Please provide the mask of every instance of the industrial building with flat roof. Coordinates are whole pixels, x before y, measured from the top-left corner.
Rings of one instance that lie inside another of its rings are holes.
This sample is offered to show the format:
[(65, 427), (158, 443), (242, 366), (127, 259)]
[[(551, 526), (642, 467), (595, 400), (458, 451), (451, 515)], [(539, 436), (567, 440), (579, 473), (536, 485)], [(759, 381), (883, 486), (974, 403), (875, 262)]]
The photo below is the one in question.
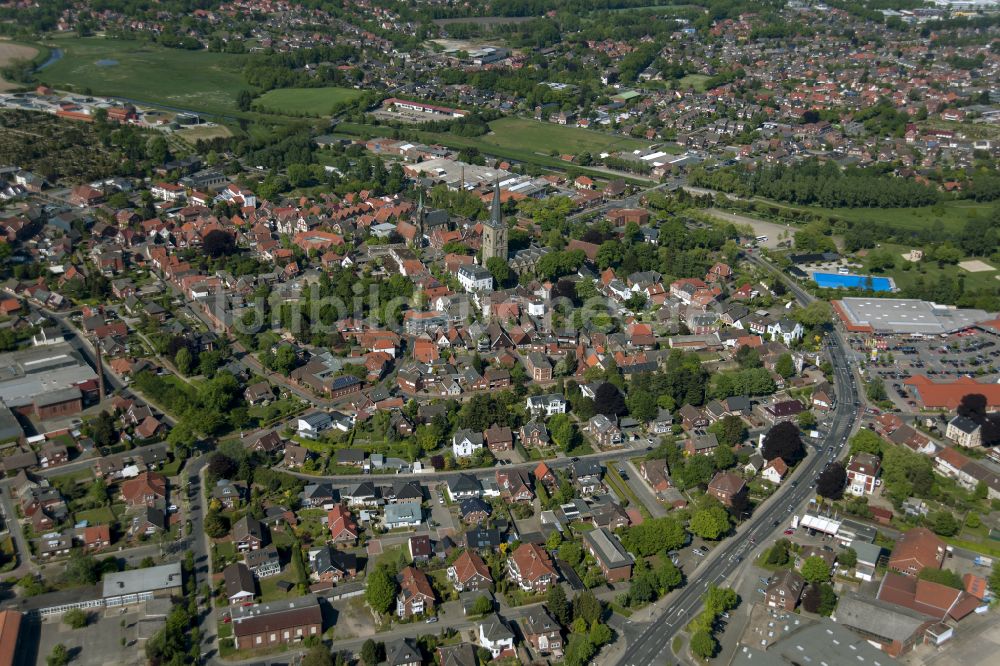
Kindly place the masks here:
[(953, 333), (973, 326), (980, 322), (990, 320), (994, 316), (982, 310), (954, 308), (916, 299), (872, 298), (851, 297), (832, 302), (835, 312), (849, 331), (890, 335), (935, 335)]
[(96, 396), (99, 389), (97, 372), (68, 343), (59, 343), (0, 354), (0, 400), (10, 409), (24, 415), (45, 419), (79, 412), (83, 408), (84, 397)]
[(182, 566), (179, 562), (142, 569), (130, 570), (106, 574), (103, 579), (102, 596), (106, 605), (113, 606), (133, 603), (169, 595), (182, 590)]

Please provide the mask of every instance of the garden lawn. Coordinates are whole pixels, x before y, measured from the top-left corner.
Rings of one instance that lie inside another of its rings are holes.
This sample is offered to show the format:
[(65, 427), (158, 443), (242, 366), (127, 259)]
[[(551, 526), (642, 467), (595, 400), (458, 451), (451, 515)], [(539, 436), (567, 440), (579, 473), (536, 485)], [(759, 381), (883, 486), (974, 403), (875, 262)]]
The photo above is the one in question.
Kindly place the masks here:
[(259, 580), (259, 586), (261, 597), (261, 603), (266, 603), (270, 602), (298, 596), (299, 594), (295, 588), (287, 592), (282, 591), (277, 585), (282, 580), (288, 581), (290, 579), (281, 575), (276, 575), (265, 578)]
[(74, 512), (75, 520), (78, 522), (85, 520), (93, 525), (102, 524), (107, 524), (113, 522), (116, 518), (114, 513), (110, 507), (102, 507), (100, 508)]
[(328, 116), (335, 105), (356, 99), (362, 95), (362, 91), (350, 88), (332, 87), (322, 88), (290, 88), (271, 90), (253, 102), (255, 107), (264, 112), (272, 111), (283, 114), (294, 115)]
[(121, 97), (154, 104), (211, 113), (230, 114), (236, 111), (236, 94), (247, 86), (240, 71), (245, 57), (237, 55), (166, 48), (141, 41), (109, 39), (97, 37), (55, 37), (48, 46), (62, 49), (64, 57), (38, 73), (39, 80), (55, 88), (80, 92), (89, 88), (95, 94)]

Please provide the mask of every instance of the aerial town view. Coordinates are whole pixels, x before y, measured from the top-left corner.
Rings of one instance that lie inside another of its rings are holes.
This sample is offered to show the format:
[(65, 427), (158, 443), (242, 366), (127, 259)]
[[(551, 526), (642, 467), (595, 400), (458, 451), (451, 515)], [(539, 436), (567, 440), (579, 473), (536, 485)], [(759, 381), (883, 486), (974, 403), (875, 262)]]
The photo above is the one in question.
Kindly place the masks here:
[(0, 666), (1000, 666), (1000, 0), (0, 0)]

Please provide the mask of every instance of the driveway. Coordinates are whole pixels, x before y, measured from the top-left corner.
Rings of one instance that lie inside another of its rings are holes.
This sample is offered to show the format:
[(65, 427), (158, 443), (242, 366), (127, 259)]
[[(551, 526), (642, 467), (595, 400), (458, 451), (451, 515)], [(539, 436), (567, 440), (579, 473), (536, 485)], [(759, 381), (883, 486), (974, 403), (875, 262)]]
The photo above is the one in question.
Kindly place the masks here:
[(649, 511), (653, 518), (657, 518), (666, 516), (668, 511), (641, 477), (636, 464), (631, 460), (627, 460), (624, 464), (629, 477), (626, 482), (629, 487)]

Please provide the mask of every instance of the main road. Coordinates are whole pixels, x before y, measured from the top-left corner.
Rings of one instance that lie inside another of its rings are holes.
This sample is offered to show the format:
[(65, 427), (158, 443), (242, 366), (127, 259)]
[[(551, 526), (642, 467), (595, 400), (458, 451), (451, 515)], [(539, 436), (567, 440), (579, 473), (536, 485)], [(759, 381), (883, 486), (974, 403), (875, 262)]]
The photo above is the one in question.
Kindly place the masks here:
[[(696, 616), (702, 604), (701, 597), (710, 585), (720, 585), (734, 573), (757, 544), (769, 540), (782, 529), (797, 507), (810, 497), (817, 474), (830, 462), (837, 459), (844, 448), (858, 418), (861, 405), (856, 380), (848, 364), (843, 340), (835, 328), (826, 338), (825, 347), (833, 363), (837, 400), (826, 439), (804, 461), (792, 480), (769, 499), (737, 530), (737, 534), (713, 550), (689, 579), (687, 585), (665, 601), (664, 605), (647, 625), (632, 634), (626, 633), (626, 648), (618, 663), (624, 666), (658, 666), (671, 662), (671, 639)], [(814, 300), (812, 296), (780, 274), (773, 265), (757, 257), (750, 257), (754, 263), (781, 276), (787, 283), (797, 301), (804, 305)]]

